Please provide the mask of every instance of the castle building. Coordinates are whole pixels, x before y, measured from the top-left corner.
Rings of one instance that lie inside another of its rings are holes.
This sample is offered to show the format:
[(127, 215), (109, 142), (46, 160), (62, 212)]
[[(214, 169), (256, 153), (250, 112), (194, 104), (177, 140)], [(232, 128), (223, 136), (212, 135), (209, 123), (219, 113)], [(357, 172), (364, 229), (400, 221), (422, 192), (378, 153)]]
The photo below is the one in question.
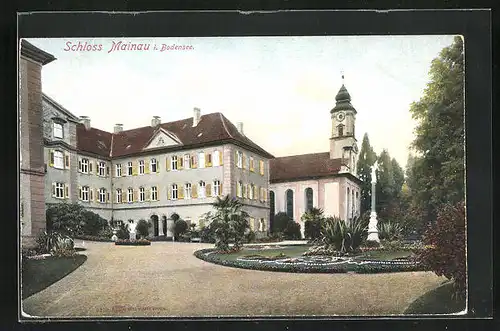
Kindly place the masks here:
[(136, 223), (140, 219), (151, 220), (153, 227), (149, 230), (152, 236), (171, 236), (172, 222), (170, 217), (174, 212), (191, 224), (203, 225), (203, 215), (212, 209), (212, 204), (215, 200), (228, 194), (241, 200), (245, 210), (250, 216), (250, 227), (259, 235), (265, 235), (269, 228), (269, 204), (268, 199), (269, 161), (273, 156), (253, 142), (243, 132), (243, 124), (233, 125), (222, 113), (201, 114), (200, 109), (194, 108), (192, 117), (163, 124), (159, 116), (152, 117), (150, 126), (125, 130), (122, 124), (116, 124), (112, 133), (92, 127), (90, 118), (83, 116), (78, 118), (44, 93), (43, 97), (44, 149), (46, 170), (45, 183), (45, 199), (48, 205), (61, 202), (77, 202), (108, 220)]
[(336, 96), (336, 106), (330, 111), (332, 124), (329, 152), (306, 154), (274, 158), (270, 160), (270, 179), (269, 190), (270, 211), (271, 215), (280, 212), (284, 212), (292, 219), (300, 224), (302, 234), (304, 234), (304, 224), (301, 220), (301, 216), (307, 211), (314, 207), (324, 210), (325, 216), (336, 216), (349, 221), (354, 217), (360, 215), (361, 180), (356, 176), (356, 166), (358, 150), (355, 129), (356, 110), (351, 103), (351, 98), (346, 88), (343, 84)]

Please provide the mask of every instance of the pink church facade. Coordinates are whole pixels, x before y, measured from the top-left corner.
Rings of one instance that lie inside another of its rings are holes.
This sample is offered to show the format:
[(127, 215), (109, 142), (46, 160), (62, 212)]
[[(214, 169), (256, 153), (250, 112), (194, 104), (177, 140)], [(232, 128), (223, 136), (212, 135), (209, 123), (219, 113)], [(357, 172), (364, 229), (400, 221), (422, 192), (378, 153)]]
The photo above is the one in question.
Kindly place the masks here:
[(361, 192), (360, 186), (362, 182), (356, 175), (356, 166), (358, 149), (356, 139), (354, 135), (356, 111), (350, 102), (350, 96), (343, 84), (336, 98), (336, 106), (331, 110), (332, 130), (329, 152), (280, 157), (270, 160), (270, 197), (271, 215), (284, 211), (294, 221), (300, 223), (302, 235), (304, 237), (304, 224), (301, 220), (302, 215), (311, 208), (318, 208), (323, 210), (325, 216), (335, 216), (348, 221), (361, 214), (360, 206)]

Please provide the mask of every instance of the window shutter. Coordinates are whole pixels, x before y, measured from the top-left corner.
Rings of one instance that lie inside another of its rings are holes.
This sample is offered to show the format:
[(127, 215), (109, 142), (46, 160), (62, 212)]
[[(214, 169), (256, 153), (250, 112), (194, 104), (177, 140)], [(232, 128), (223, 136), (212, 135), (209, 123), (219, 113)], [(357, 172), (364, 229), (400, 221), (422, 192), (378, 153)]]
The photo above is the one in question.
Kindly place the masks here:
[(132, 174), (133, 176), (137, 176), (138, 172), (137, 166), (137, 162), (133, 162), (132, 160)]
[(100, 163), (96, 162), (95, 170), (95, 174), (98, 175), (99, 175), (99, 165), (98, 167), (99, 164)]
[(196, 161), (196, 157), (197, 156), (193, 155), (191, 157), (191, 167), (194, 169), (198, 168), (197, 167)]
[(88, 164), (88, 173), (92, 173), (93, 169), (92, 171), (93, 165), (93, 161), (89, 161)]
[(222, 183), (220, 183), (219, 188), (219, 196), (223, 196), (223, 188)]
[(82, 187), (81, 186), (77, 187), (79, 188), (79, 200), (82, 200)]
[(235, 154), (234, 156), (235, 160), (234, 163), (237, 168), (238, 164), (238, 152), (239, 151), (235, 150)]
[(212, 184), (208, 183), (206, 185), (206, 195), (207, 197), (211, 197), (212, 196), (211, 185)]
[(192, 187), (192, 196), (193, 198), (197, 198), (198, 197), (197, 192), (197, 184), (193, 184)]
[(210, 153), (205, 153), (205, 167), (209, 167), (211, 166), (209, 161), (209, 157)]
[(150, 162), (149, 162), (146, 160), (144, 160), (144, 172), (145, 174), (149, 174), (150, 172)]
[(97, 201), (95, 202), (99, 201), (99, 191), (96, 187), (94, 197), (94, 201)]
[(151, 190), (149, 188), (145, 188), (145, 201), (150, 201), (152, 200), (150, 194), (151, 196)]
[(112, 202), (116, 202), (117, 200), (117, 196), (116, 191), (112, 191), (111, 194), (111, 200)]
[(166, 170), (169, 171), (170, 171), (170, 169), (171, 157), (167, 157), (166, 160)]
[(53, 167), (54, 165), (54, 152), (51, 150), (49, 150), (49, 166)]
[(69, 198), (69, 188), (67, 184), (64, 184), (64, 198), (67, 198), (65, 199)]
[(52, 197), (55, 197), (56, 195), (56, 183), (52, 183)]
[(219, 153), (219, 163), (222, 167), (223, 163), (223, 153), (222, 149)]
[(259, 167), (260, 175), (262, 175), (263, 177), (264, 173), (264, 163), (261, 159), (259, 162)]
[(156, 173), (159, 173), (160, 168), (160, 164), (159, 157), (156, 161)]
[(94, 199), (93, 193), (93, 189), (89, 187), (89, 202), (93, 201)]
[(236, 195), (237, 197), (241, 197), (240, 186), (239, 181), (236, 185)]
[(106, 198), (108, 204), (110, 201), (110, 192), (106, 192)]
[(178, 156), (177, 160), (178, 170), (184, 169), (183, 168), (184, 164), (183, 159), (184, 159), (182, 155), (180, 156)]
[(65, 161), (64, 163), (65, 169), (69, 169), (70, 167), (70, 154), (68, 153), (64, 153), (64, 161)]
[(106, 166), (106, 175), (109, 176), (110, 174), (110, 167), (108, 166)]
[(246, 169), (246, 156), (244, 153), (242, 157), (243, 165), (243, 169)]
[(171, 187), (167, 187), (167, 199), (170, 200), (171, 200)]
[(139, 201), (138, 200), (138, 193), (137, 189), (133, 189), (133, 202)]
[(78, 163), (78, 171), (81, 172), (82, 166), (82, 162), (81, 158), (79, 158)]
[(178, 199), (184, 199), (184, 187), (180, 185), (178, 187)]

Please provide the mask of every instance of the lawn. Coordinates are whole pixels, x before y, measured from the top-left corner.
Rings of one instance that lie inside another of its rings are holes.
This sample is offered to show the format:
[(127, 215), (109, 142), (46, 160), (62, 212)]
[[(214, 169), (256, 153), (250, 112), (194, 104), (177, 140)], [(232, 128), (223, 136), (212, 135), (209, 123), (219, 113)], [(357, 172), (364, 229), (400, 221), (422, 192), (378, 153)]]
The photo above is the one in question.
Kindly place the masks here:
[(73, 257), (54, 257), (50, 256), (40, 260), (28, 259), (22, 261), (22, 268), (21, 272), (22, 282), (22, 298), (24, 299), (46, 288), (64, 277), (76, 269), (87, 260), (87, 256), (78, 254)]
[(424, 294), (418, 298), (405, 310), (404, 314), (445, 314), (456, 313), (464, 310), (466, 306), (464, 300), (458, 300), (452, 299), (453, 289), (453, 282), (448, 282)]

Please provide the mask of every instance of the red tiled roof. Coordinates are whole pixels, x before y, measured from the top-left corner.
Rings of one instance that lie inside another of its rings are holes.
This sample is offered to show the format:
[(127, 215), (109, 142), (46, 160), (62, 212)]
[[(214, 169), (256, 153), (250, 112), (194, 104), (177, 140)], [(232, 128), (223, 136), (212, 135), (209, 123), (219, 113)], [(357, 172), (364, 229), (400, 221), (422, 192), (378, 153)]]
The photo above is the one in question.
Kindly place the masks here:
[(337, 174), (340, 170), (342, 164), (342, 159), (330, 159), (330, 152), (324, 153), (317, 153), (280, 157), (270, 160), (270, 182), (277, 182), (293, 180), (299, 180), (317, 177), (322, 177)]
[[(193, 121), (193, 117), (173, 122), (159, 124), (161, 128), (173, 134), (178, 137), (184, 147), (206, 144), (221, 141), (227, 141), (242, 144), (260, 154), (271, 159), (273, 156), (245, 136), (239, 133), (236, 127), (226, 118), (220, 113), (212, 113), (210, 114), (202, 115), (198, 124), (196, 127), (192, 127)], [(113, 157), (121, 157), (142, 152), (158, 129), (150, 126), (133, 129), (111, 134), (100, 130), (95, 129), (85, 130), (83, 124), (79, 124), (77, 129), (78, 149), (85, 152), (89, 152), (109, 157), (111, 152)]]

